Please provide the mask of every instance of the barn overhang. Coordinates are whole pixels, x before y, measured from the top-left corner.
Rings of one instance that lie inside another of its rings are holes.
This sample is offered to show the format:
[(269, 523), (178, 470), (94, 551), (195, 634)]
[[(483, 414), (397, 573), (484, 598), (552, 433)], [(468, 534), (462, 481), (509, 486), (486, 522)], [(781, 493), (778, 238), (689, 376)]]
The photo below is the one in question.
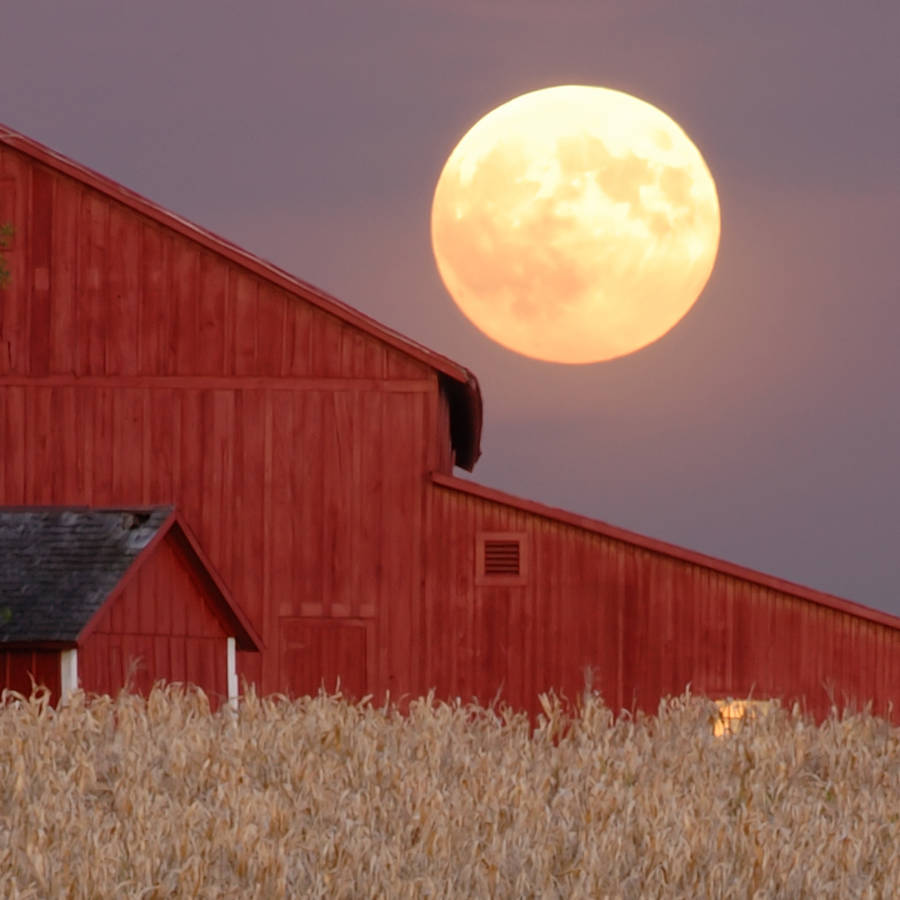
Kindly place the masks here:
[(13, 640), (5, 641), (0, 642), (0, 651), (4, 651), (55, 652), (77, 649), (78, 642), (74, 640), (38, 640), (17, 639)]
[(455, 465), (471, 472), (481, 453), (480, 445), (483, 414), (483, 404), (479, 385), (476, 376), (467, 370), (463, 370), (466, 376), (464, 380), (442, 373), (440, 377), (441, 387), (447, 397), (450, 414), (450, 435)]

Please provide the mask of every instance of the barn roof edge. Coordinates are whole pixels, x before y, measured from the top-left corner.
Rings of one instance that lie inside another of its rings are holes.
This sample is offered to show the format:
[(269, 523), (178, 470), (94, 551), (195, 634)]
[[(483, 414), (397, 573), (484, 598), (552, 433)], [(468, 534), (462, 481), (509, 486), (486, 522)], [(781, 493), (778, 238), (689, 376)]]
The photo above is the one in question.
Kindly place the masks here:
[(149, 546), (153, 545), (172, 513), (172, 506), (96, 508), (58, 505), (27, 507), (0, 507), (0, 598), (10, 614), (8, 623), (0, 631), (0, 644), (15, 642), (81, 642), (85, 630), (119, 588)]
[(236, 601), (226, 583), (202, 548), (197, 537), (181, 515), (177, 507), (172, 512), (172, 527), (177, 528), (188, 546), (220, 595), (228, 612), (232, 627), (238, 631), (238, 649), (245, 650), (260, 651), (264, 649), (265, 644), (238, 602)]
[(431, 480), (433, 484), (507, 506), (653, 552), (737, 578), (900, 631), (900, 617), (852, 601), (751, 569), (747, 567), (621, 528), (595, 519), (520, 497), (471, 481), (437, 472), (431, 472)]
[[(188, 562), (206, 580), (242, 650), (261, 650), (264, 644), (175, 507), (171, 505), (97, 507), (56, 505), (0, 507), (0, 548), (11, 554), (7, 562), (20, 563), (0, 570), (0, 607), (6, 604), (18, 619), (12, 632), (0, 627), (0, 649), (18, 646), (60, 648), (81, 646), (94, 630), (105, 608), (118, 597), (169, 534), (174, 534), (191, 558)], [(57, 571), (43, 586), (46, 593), (33, 596), (22, 587), (22, 580), (48, 568)], [(97, 553), (105, 560), (96, 570), (83, 574), (81, 582), (68, 581), (70, 567), (82, 572)], [(53, 606), (55, 621), (46, 624), (38, 604)], [(87, 523), (94, 533), (86, 540), (74, 530)], [(42, 561), (38, 545), (42, 541), (53, 553)], [(25, 553), (23, 539), (27, 544), (33, 559)], [(135, 537), (117, 533), (123, 528)], [(116, 522), (126, 516), (128, 522)]]

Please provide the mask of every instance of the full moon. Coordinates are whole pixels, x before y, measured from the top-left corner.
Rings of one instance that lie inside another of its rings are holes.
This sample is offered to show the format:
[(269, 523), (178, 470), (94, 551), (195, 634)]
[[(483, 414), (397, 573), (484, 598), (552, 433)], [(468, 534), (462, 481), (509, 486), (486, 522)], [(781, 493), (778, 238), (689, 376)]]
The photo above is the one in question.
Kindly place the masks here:
[(720, 234), (720, 214), (715, 184), (702, 155), (678, 124), (653, 105), (616, 90), (587, 86), (556, 86), (524, 94), (492, 110), (469, 130), (449, 156), (437, 183), (432, 207), (431, 234), (437, 266), (445, 286), (465, 316), (490, 338), (515, 352), (542, 360), (574, 364), (607, 360), (636, 351), (663, 336), (688, 312), (704, 288), (714, 265)]

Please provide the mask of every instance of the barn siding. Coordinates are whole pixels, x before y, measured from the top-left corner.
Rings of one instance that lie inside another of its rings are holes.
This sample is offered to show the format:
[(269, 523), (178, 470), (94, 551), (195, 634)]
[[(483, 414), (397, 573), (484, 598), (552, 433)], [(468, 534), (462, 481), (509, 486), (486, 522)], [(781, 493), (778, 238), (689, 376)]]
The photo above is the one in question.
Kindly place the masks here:
[(4, 145), (0, 147), (1, 221), (11, 221), (18, 234), (6, 254), (12, 271), (0, 326), (5, 353), (0, 353), (0, 374), (101, 376), (146, 375), (362, 378), (397, 380), (432, 378), (434, 374), (422, 363), (321, 310), (313, 310), (281, 288), (103, 194)]
[(51, 702), (59, 697), (61, 687), (60, 650), (17, 649), (0, 649), (0, 691), (8, 689), (28, 697), (32, 691), (32, 678), (37, 686), (43, 685), (51, 691)]
[[(369, 689), (397, 688), (422, 675), (424, 652), (413, 652), (422, 579), (420, 552), (424, 473), (434, 468), (450, 472), (449, 411), (432, 368), (291, 295), (278, 286), (68, 176), (2, 146), (0, 172), (5, 188), (4, 211), (20, 230), (28, 223), (31, 251), (18, 239), (9, 252), (13, 275), (0, 322), (0, 421), (5, 453), (0, 501), (5, 504), (140, 505), (175, 503), (268, 646), (277, 647), (279, 618), (297, 616), (363, 619), (371, 623), (379, 649), (365, 666)], [(281, 687), (278, 652), (264, 654), (239, 653), (239, 672), (269, 691)]]
[[(436, 386), (424, 381), (376, 391), (347, 379), (345, 390), (318, 390), (315, 381), (294, 389), (243, 390), (65, 385), (49, 386), (25, 378), (0, 388), (0, 426), (6, 442), (2, 504), (127, 505), (177, 504), (213, 564), (268, 646), (276, 646), (279, 616), (378, 618), (378, 688), (398, 687), (420, 677), (425, 655), (415, 649), (423, 575), (420, 554), (426, 449), (425, 420)], [(246, 667), (256, 654), (240, 653), (242, 672), (274, 691), (279, 684), (277, 653), (267, 654), (260, 673)], [(419, 434), (420, 441), (388, 442), (391, 434)], [(54, 428), (51, 422), (78, 422), (73, 428)], [(23, 429), (24, 407), (33, 411)]]
[(314, 695), (323, 688), (330, 693), (340, 690), (345, 697), (358, 701), (367, 694), (368, 685), (374, 676), (369, 670), (373, 648), (373, 629), (371, 620), (298, 617), (286, 617), (281, 620), (279, 628), (279, 652), (286, 693), (290, 696)]
[(116, 694), (129, 679), (134, 689), (145, 694), (157, 679), (188, 682), (201, 686), (216, 704), (227, 695), (226, 649), (228, 633), (211, 605), (204, 585), (199, 582), (189, 563), (171, 537), (167, 536), (117, 596), (104, 607), (96, 621), (91, 623), (91, 632), (79, 649), (79, 685), (88, 692)]
[[(537, 712), (537, 695), (553, 686), (573, 699), (583, 689), (586, 666), (591, 668), (593, 685), (614, 708), (654, 710), (662, 696), (682, 693), (689, 683), (694, 691), (712, 696), (779, 696), (789, 703), (796, 701), (818, 717), (828, 713), (832, 697), (839, 707), (869, 703), (882, 715), (896, 699), (900, 633), (895, 629), (724, 573), (594, 533), (495, 501), (435, 485), (429, 506), (434, 537), (424, 547), (425, 564), (437, 571), (426, 596), (428, 667), (423, 683), (438, 685), (442, 694), (489, 701), (499, 692), (511, 704)], [(474, 538), (479, 531), (509, 531), (525, 533), (533, 563), (526, 585), (518, 587), (480, 587), (475, 584)]]

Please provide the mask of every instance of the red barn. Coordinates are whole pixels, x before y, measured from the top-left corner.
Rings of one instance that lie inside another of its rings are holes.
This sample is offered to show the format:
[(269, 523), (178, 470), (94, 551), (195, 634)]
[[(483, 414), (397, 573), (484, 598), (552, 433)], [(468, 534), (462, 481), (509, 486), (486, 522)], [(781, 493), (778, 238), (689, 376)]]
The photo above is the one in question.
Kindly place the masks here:
[(147, 509), (103, 510), (46, 508), (0, 509), (0, 604), (4, 620), (0, 630), (0, 686), (29, 694), (32, 678), (48, 687), (53, 699), (67, 695), (77, 683), (90, 692), (115, 693), (129, 682), (144, 692), (157, 680), (188, 682), (202, 686), (214, 702), (237, 696), (236, 647), (249, 651), (259, 650), (258, 638), (204, 558), (195, 541), (171, 507)]
[(465, 368), (395, 333), (320, 291), (7, 128), (0, 127), (0, 219), (16, 229), (6, 255), (11, 278), (0, 296), (0, 505), (175, 506), (260, 640), (262, 649), (238, 651), (237, 671), (266, 692), (304, 693), (340, 681), (350, 694), (420, 694), (435, 686), (441, 696), (503, 698), (533, 711), (538, 693), (552, 687), (573, 694), (582, 688), (586, 667), (611, 706), (653, 708), (661, 696), (692, 688), (715, 696), (747, 694), (802, 699), (819, 715), (834, 702), (870, 700), (880, 712), (900, 694), (900, 619), (597, 522), (509, 496), (452, 476), (454, 465), (471, 470), (480, 454), (481, 399), (477, 381)]

